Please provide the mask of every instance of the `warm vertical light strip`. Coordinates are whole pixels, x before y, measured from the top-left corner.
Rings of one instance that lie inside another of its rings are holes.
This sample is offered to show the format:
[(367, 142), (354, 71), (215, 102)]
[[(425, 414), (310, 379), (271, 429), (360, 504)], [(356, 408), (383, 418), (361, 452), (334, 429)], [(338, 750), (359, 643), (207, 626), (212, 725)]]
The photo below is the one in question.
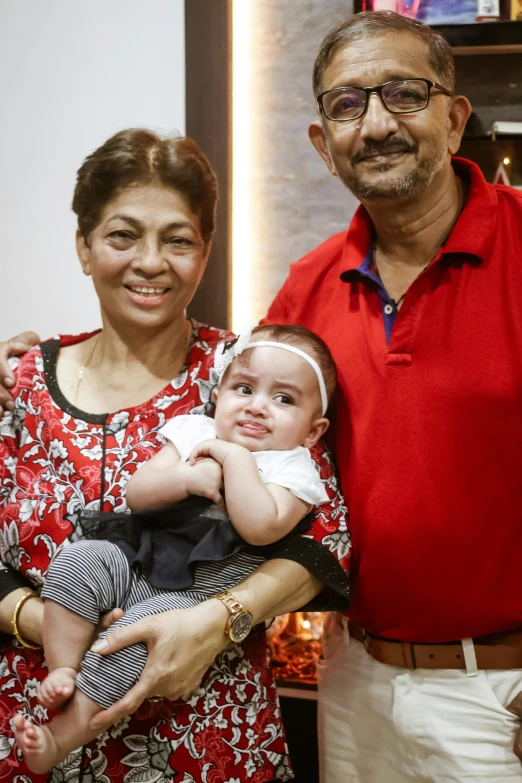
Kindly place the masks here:
[(231, 282), (232, 299), (231, 308), (231, 326), (234, 332), (252, 320), (251, 305), (251, 271), (253, 260), (252, 256), (250, 191), (251, 137), (251, 114), (249, 98), (251, 88), (249, 58), (252, 54), (250, 49), (252, 0), (231, 0), (232, 4), (232, 202), (231, 229), (232, 237)]

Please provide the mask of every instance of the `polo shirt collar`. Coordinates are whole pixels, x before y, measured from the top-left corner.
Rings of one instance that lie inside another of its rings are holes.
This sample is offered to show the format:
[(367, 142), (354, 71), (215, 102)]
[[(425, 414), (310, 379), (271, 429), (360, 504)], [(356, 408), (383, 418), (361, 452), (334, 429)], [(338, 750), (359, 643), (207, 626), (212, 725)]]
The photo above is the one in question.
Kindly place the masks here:
[[(455, 254), (473, 256), (474, 263), (480, 263), (488, 260), (493, 248), (497, 223), (498, 200), (495, 188), (486, 181), (479, 167), (471, 161), (460, 158), (452, 158), (452, 164), (456, 174), (470, 185), (466, 203), (445, 244), (441, 251), (441, 258)], [(340, 262), (340, 274), (342, 278), (351, 279), (351, 272), (357, 271), (364, 263), (375, 235), (372, 221), (365, 207), (360, 204), (350, 224)]]

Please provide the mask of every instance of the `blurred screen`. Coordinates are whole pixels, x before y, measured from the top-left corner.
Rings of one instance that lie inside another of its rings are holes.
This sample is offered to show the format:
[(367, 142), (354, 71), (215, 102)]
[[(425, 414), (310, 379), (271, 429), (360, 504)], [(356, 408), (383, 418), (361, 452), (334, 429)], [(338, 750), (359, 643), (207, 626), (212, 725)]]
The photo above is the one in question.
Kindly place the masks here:
[(477, 0), (428, 0), (362, 0), (363, 10), (391, 10), (399, 13), (404, 16), (410, 17), (431, 25), (456, 24), (467, 24), (476, 22), (477, 12)]

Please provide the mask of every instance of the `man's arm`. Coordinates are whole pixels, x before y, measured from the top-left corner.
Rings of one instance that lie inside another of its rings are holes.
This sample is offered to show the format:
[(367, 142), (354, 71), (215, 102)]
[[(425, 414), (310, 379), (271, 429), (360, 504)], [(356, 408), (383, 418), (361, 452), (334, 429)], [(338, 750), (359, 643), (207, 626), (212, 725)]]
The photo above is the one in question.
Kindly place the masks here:
[(0, 419), (6, 410), (14, 410), (14, 400), (8, 389), (13, 387), (15, 383), (14, 375), (9, 365), (8, 360), (10, 357), (22, 355), (40, 342), (39, 336), (33, 332), (24, 332), (5, 342), (0, 342)]

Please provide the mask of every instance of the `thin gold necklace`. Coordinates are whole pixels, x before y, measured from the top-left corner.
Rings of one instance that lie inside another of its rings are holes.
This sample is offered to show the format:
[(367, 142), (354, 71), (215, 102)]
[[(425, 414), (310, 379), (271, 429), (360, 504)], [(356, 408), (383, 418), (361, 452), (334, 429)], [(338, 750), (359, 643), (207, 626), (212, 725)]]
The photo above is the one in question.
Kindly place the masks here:
[(86, 365), (81, 366), (78, 373), (78, 377), (75, 396), (74, 400), (75, 404), (77, 404), (80, 387), (82, 382), (85, 369), (87, 368), (92, 360), (100, 338), (102, 332), (100, 332), (96, 340), (85, 364)]
[[(85, 364), (79, 369), (74, 402), (77, 403), (80, 389), (85, 369), (90, 365), (97, 347), (101, 335), (101, 331), (96, 340)], [(185, 318), (185, 333), (183, 352), (183, 359), (182, 366), (185, 361), (191, 341), (192, 333), (192, 326), (189, 319)]]

